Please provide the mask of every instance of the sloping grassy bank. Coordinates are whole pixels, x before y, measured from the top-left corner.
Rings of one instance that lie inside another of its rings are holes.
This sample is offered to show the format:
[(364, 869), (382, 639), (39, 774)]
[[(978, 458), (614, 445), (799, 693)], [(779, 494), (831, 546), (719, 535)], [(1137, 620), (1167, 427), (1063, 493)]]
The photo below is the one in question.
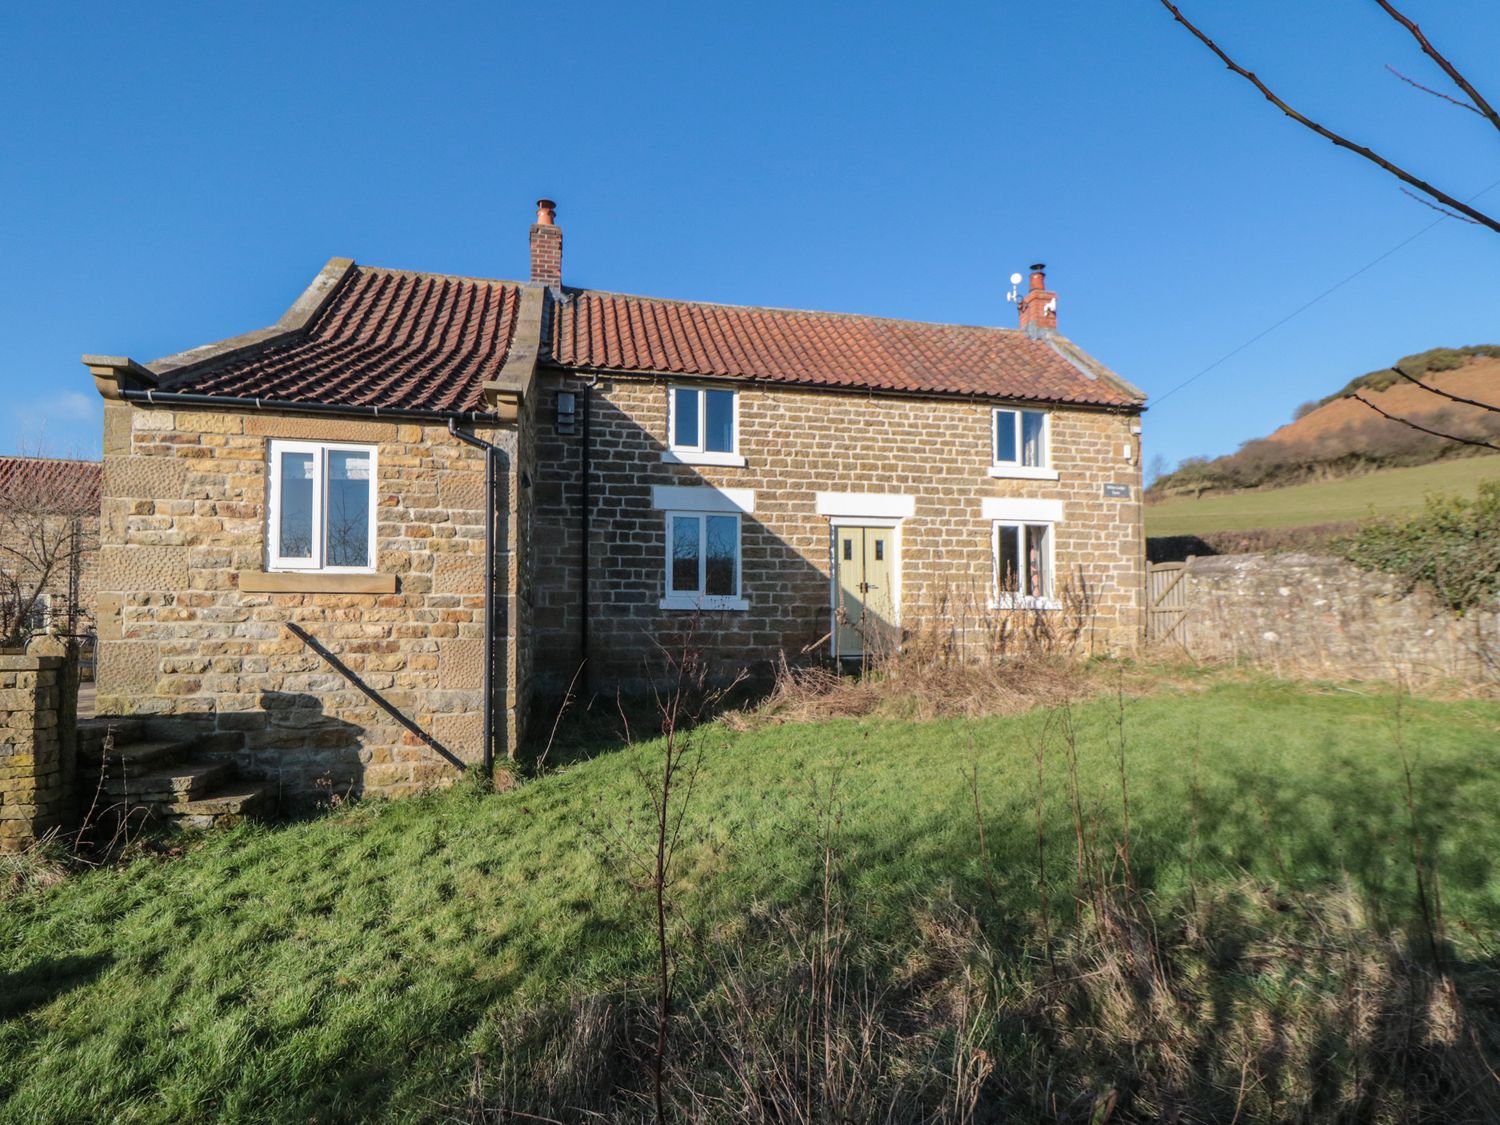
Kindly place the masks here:
[(1384, 469), (1357, 476), (1278, 488), (1213, 494), (1197, 499), (1181, 497), (1147, 505), (1144, 509), (1148, 536), (1207, 535), (1217, 532), (1306, 527), (1368, 519), (1376, 516), (1399, 515), (1420, 510), (1430, 492), (1449, 492), (1472, 498), (1482, 481), (1500, 478), (1500, 457), (1485, 456), (1441, 461), (1416, 467)]
[[(650, 770), (658, 745), (623, 749), (600, 740), (574, 747), (574, 764), (500, 795), (465, 787), (419, 800), (337, 809), (311, 823), (239, 829), (197, 841), (179, 859), (143, 859), (0, 902), (0, 1121), (333, 1121), (438, 1119), (463, 1104), (479, 1056), (497, 1066), (515, 1012), (649, 988), (654, 954), (643, 896), (619, 876), (647, 846), (649, 806), (639, 767)], [(1074, 915), (1077, 809), (1105, 868), (1117, 869), (1122, 822), (1117, 702), (1103, 697), (1071, 709), (992, 719), (911, 723), (875, 719), (699, 730), (700, 765), (690, 798), (673, 919), (675, 941), (726, 948), (752, 964), (764, 940), (767, 962), (785, 953), (752, 920), (800, 916), (823, 895), (833, 823), (841, 894), (872, 978), (899, 978), (934, 941), (925, 921), (953, 905), (985, 933), (1031, 935), (1038, 929), (1037, 743), (1042, 740), (1042, 821), (1052, 924), (1062, 945)], [(1428, 857), (1435, 857), (1453, 955), (1490, 973), (1500, 918), (1500, 705), (1406, 700), (1334, 689), (1206, 678), (1123, 703), (1124, 759), (1129, 791), (1131, 887), (1162, 918), (1247, 881), (1287, 892), (1337, 890), (1357, 906), (1361, 926), (1415, 949), (1420, 919), (1400, 743), (1411, 759), (1417, 825)], [(1004, 975), (1026, 978), (1046, 971), (1042, 960), (1004, 966)], [(1064, 727), (1075, 727), (1076, 789)], [(975, 788), (987, 832), (978, 845)]]

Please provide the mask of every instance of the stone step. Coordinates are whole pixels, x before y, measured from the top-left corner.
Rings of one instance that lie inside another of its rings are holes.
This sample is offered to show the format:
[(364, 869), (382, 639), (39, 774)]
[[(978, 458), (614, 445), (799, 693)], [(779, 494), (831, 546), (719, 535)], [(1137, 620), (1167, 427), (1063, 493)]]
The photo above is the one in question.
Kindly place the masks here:
[[(194, 743), (168, 740), (158, 740), (119, 744), (106, 760), (107, 772), (110, 777), (120, 777), (122, 766), (126, 777), (181, 761), (194, 749)], [(91, 759), (96, 766), (100, 763), (97, 755)]]
[(117, 748), (130, 743), (141, 741), (144, 736), (144, 723), (141, 719), (105, 716), (91, 719), (80, 720), (77, 725), (78, 750), (80, 755), (95, 760), (99, 758), (107, 733), (113, 729), (113, 744)]
[(159, 810), (162, 816), (179, 827), (197, 829), (231, 826), (244, 820), (269, 815), (275, 809), (277, 786), (275, 782), (235, 781), (221, 790), (201, 798), (167, 805)]
[(103, 791), (112, 798), (126, 801), (132, 805), (177, 804), (208, 796), (213, 790), (235, 776), (234, 766), (228, 762), (187, 762), (182, 764), (158, 767), (138, 773), (126, 773), (106, 778)]

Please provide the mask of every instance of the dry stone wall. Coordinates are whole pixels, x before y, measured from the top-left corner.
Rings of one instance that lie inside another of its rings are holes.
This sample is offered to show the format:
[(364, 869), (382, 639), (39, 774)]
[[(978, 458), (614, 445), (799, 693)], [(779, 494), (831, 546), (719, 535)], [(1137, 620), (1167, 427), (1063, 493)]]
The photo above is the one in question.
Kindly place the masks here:
[[(742, 591), (750, 610), (707, 615), (701, 641), (726, 660), (747, 664), (827, 649), (831, 612), (830, 520), (816, 513), (816, 492), (892, 493), (914, 497), (915, 510), (899, 527), (899, 607), (903, 626), (912, 630), (925, 618), (986, 616), (992, 573), (991, 521), (981, 513), (984, 497), (1061, 500), (1065, 515), (1056, 529), (1055, 560), (1058, 576), (1087, 587), (1093, 614), (1084, 644), (1095, 649), (1130, 650), (1141, 640), (1143, 560), (1136, 414), (1061, 408), (1052, 415), (1052, 448), (1058, 481), (991, 478), (992, 403), (739, 385), (739, 439), (744, 468), (663, 464), (668, 422), (667, 382), (653, 379), (601, 378), (592, 390), (589, 581), (591, 674), (596, 687), (642, 675), (660, 643), (678, 635), (688, 614), (658, 609), (664, 586), (664, 516), (652, 508), (652, 485), (702, 485), (755, 490), (755, 512), (742, 518)], [(582, 425), (576, 435), (559, 434), (553, 422), (558, 390), (583, 394), (583, 380), (553, 375), (539, 388), (536, 503), (532, 541), (538, 679), (554, 691), (566, 685), (580, 664)], [(1125, 498), (1105, 497), (1105, 484), (1126, 484)]]
[[(342, 793), (407, 794), (457, 775), (454, 769), (286, 628), (295, 622), (326, 647), (368, 687), (459, 758), (475, 762), (481, 753), (484, 604), (484, 458), (438, 426), (245, 412), (152, 409), (109, 402), (106, 411), (99, 588), (98, 712), (146, 717), (154, 735), (226, 735), (243, 775), (281, 781), (284, 802)], [(244, 590), (264, 576), (268, 442), (274, 438), (365, 443), (377, 446), (377, 573), (390, 581), (380, 593), (288, 583), (284, 591)], [(499, 570), (507, 582), (497, 616), (502, 631), (514, 614), (515, 578), (508, 505), (501, 523)], [(480, 434), (514, 452), (514, 433), (499, 430)], [(510, 660), (502, 688), (512, 701), (521, 696)], [(501, 746), (519, 736), (512, 708)]]
[(1493, 609), (1455, 615), (1422, 589), (1408, 591), (1390, 575), (1362, 570), (1341, 559), (1304, 554), (1202, 556), (1188, 561), (1182, 579), (1186, 616), (1176, 637), (1193, 657), (1256, 665), (1283, 675), (1328, 678), (1402, 679), (1417, 683), (1443, 679), (1492, 684), (1500, 677), (1500, 611)]
[(65, 827), (75, 812), (77, 662), (65, 654), (61, 644), (46, 638), (35, 641), (27, 653), (0, 654), (0, 852), (18, 852), (49, 831)]

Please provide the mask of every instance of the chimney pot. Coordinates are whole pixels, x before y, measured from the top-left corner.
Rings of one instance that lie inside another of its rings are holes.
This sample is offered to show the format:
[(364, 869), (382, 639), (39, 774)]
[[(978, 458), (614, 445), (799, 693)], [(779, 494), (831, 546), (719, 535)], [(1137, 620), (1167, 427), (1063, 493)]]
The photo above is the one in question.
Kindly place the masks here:
[(561, 285), (561, 263), (563, 238), (561, 230), (556, 224), (556, 202), (546, 198), (537, 200), (537, 216), (530, 232), (530, 279), (532, 283), (557, 287)]
[(1031, 267), (1029, 290), (1019, 303), (1019, 318), (1021, 328), (1031, 335), (1044, 335), (1056, 329), (1056, 294), (1046, 289), (1045, 272), (1045, 263), (1033, 263)]

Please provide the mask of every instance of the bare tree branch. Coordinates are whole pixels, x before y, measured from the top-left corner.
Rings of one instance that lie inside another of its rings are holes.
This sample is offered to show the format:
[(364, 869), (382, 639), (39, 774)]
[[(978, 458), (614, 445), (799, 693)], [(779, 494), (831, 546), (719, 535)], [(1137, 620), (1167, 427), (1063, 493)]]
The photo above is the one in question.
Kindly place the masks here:
[(1385, 69), (1402, 81), (1421, 91), (1478, 115), (1483, 116), (1477, 108), (1470, 103), (1433, 89), (1417, 82), (1404, 74), (1393, 66), (1387, 63)]
[(1416, 23), (1404, 15), (1387, 0), (1376, 0), (1380, 7), (1411, 34), (1425, 53), (1442, 69), (1461, 91), (1471, 100), (1476, 111), (1487, 118), (1496, 129), (1500, 131), (1500, 115), (1450, 61), (1433, 47)]
[(1487, 441), (1467, 438), (1429, 428), (1408, 419), (1391, 414), (1357, 392), (1348, 397), (1360, 402), (1386, 419), (1433, 436), (1463, 444), (1492, 450), (1500, 452), (1500, 446)]
[(1460, 404), (1477, 407), (1487, 411), (1500, 413), (1500, 405), (1494, 404), (1459, 396), (1429, 384), (1407, 373), (1398, 366), (1393, 366), (1391, 370), (1422, 389), (1441, 397)]
[[(1214, 54), (1232, 71), (1246, 80), (1288, 117), (1337, 146), (1359, 155), (1405, 183), (1449, 208), (1500, 234), (1500, 221), (1468, 205), (1390, 161), (1366, 146), (1353, 141), (1323, 126), (1292, 107), (1276, 94), (1252, 72), (1241, 66), (1200, 29), (1186, 18), (1171, 0), (1159, 0), (1173, 17)], [(1455, 79), (1461, 87), (1489, 117), (1494, 112), (1459, 75)], [(1382, 0), (1377, 0), (1398, 19), (1405, 20)], [(1446, 69), (1452, 66), (1430, 51)], [(1452, 70), (1450, 78), (1458, 73)]]
[(1400, 189), (1402, 193), (1417, 202), (1450, 218), (1473, 225), (1480, 225), (1477, 221), (1459, 214), (1426, 199), (1404, 187)]
[[(55, 604), (55, 599), (64, 596), (59, 588), (80, 566), (82, 545), (78, 530), (81, 519), (98, 517), (97, 476), (86, 472), (56, 472), (57, 466), (69, 464), (36, 457), (0, 458), (0, 646), (24, 642), (39, 608)], [(70, 581), (67, 597), (69, 617), (75, 612)]]

